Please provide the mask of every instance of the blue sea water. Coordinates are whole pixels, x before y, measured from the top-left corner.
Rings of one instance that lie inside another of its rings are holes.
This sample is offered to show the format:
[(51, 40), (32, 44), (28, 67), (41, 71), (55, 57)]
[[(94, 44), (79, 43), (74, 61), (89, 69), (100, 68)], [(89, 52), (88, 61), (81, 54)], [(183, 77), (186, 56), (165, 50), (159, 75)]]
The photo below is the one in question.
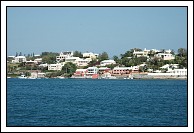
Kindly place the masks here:
[(103, 80), (81, 79), (16, 79), (12, 78), (7, 80), (7, 126), (187, 126), (187, 84), (186, 80)]

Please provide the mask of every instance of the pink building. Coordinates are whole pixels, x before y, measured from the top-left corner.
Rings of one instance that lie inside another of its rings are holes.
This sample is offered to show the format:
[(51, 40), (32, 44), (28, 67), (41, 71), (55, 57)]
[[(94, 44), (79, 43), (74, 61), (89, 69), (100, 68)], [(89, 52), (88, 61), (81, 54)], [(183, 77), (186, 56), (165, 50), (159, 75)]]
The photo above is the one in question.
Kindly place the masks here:
[(86, 76), (87, 71), (88, 73), (87, 69), (77, 69), (73, 76), (75, 78), (85, 78)]

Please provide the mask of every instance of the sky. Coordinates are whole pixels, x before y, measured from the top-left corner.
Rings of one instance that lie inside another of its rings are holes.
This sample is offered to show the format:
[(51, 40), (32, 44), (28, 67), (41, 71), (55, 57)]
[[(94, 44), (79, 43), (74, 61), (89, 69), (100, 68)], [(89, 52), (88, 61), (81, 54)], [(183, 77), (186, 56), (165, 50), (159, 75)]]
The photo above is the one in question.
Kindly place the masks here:
[(40, 54), (43, 52), (52, 52), (73, 51), (77, 50), (81, 52), (91, 52), (98, 53), (107, 52), (110, 58), (115, 55), (118, 56), (133, 48), (148, 49), (173, 49), (176, 53), (179, 48), (187, 48), (187, 7), (7, 7), (7, 55), (16, 55), (16, 52), (21, 52), (26, 55), (31, 53)]

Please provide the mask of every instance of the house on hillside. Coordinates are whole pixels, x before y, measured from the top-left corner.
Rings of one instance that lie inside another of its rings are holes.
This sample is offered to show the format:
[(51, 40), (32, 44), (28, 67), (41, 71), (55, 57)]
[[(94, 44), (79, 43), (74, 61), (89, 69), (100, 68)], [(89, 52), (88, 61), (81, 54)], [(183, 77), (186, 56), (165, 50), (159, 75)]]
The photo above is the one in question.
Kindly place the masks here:
[(59, 56), (56, 56), (56, 60), (57, 62), (65, 60), (66, 58), (73, 57), (73, 51), (71, 52), (67, 51), (65, 52), (61, 52)]
[(13, 62), (11, 63), (17, 63), (26, 62), (26, 57), (24, 56), (18, 56), (13, 58), (15, 59), (11, 61)]
[(83, 58), (88, 58), (95, 59), (100, 55), (98, 54), (93, 53), (91, 52), (85, 52), (87, 53), (83, 53)]

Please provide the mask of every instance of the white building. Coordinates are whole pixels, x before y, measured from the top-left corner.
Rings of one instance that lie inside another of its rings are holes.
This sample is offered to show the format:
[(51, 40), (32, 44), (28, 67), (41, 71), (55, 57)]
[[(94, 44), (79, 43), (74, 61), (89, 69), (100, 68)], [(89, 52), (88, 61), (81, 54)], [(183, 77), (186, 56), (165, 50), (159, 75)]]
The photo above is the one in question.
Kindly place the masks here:
[(139, 71), (139, 66), (130, 66), (132, 67), (132, 71)]
[(31, 61), (26, 61), (25, 64), (27, 65), (34, 64), (38, 64), (38, 62), (36, 61), (29, 60)]
[(187, 76), (187, 69), (175, 69), (167, 73), (160, 73), (162, 72), (158, 73), (148, 73), (148, 75), (153, 76)]
[(17, 63), (26, 62), (26, 57), (24, 56), (18, 56), (13, 59), (15, 60), (12, 60), (12, 63)]
[(89, 75), (98, 74), (99, 69), (96, 67), (88, 67), (87, 69), (87, 73), (85, 74)]
[(170, 50), (165, 50), (165, 53), (170, 54), (172, 50), (168, 49)]
[(96, 59), (99, 55), (100, 54), (95, 54), (91, 52), (85, 52), (87, 53), (83, 53), (83, 57), (86, 58)]
[(113, 60), (105, 60), (100, 62), (100, 66), (104, 66), (114, 64), (115, 64), (117, 63)]
[(73, 62), (72, 63), (76, 64), (76, 61), (80, 59), (79, 57), (69, 57), (65, 59), (65, 63), (69, 62)]
[(150, 51), (151, 50), (147, 50), (146, 48), (142, 51), (135, 51), (134, 49), (133, 55), (138, 57), (145, 56), (143, 57), (148, 57), (148, 55)]
[(49, 65), (46, 63), (44, 64), (40, 64), (39, 67), (47, 67)]
[(183, 76), (187, 76), (187, 69), (174, 69), (174, 72), (172, 72), (176, 75)]
[(77, 65), (78, 66), (87, 66), (88, 64), (91, 60), (90, 58), (83, 59), (78, 57), (68, 57), (70, 58), (66, 58), (65, 61), (64, 63), (63, 61), (64, 64), (68, 62), (72, 62), (72, 63)]
[(42, 58), (38, 58), (33, 61), (35, 61), (39, 63), (43, 62), (42, 61)]
[(58, 64), (48, 64), (48, 70), (54, 70), (61, 71), (63, 66), (61, 63), (56, 63)]
[(67, 59), (65, 58), (73, 57), (73, 50), (72, 52), (66, 51), (68, 52), (61, 52), (59, 56), (56, 56), (56, 61), (61, 61)]
[(155, 57), (162, 58), (164, 60), (171, 60), (175, 59), (175, 56), (169, 53), (159, 53), (155, 55)]
[(159, 68), (164, 69), (171, 70), (175, 68), (176, 70), (179, 66), (179, 64), (166, 64), (163, 66)]
[(88, 58), (84, 59), (80, 58), (76, 60), (76, 65), (79, 66), (87, 66), (88, 64), (91, 60), (91, 58)]

